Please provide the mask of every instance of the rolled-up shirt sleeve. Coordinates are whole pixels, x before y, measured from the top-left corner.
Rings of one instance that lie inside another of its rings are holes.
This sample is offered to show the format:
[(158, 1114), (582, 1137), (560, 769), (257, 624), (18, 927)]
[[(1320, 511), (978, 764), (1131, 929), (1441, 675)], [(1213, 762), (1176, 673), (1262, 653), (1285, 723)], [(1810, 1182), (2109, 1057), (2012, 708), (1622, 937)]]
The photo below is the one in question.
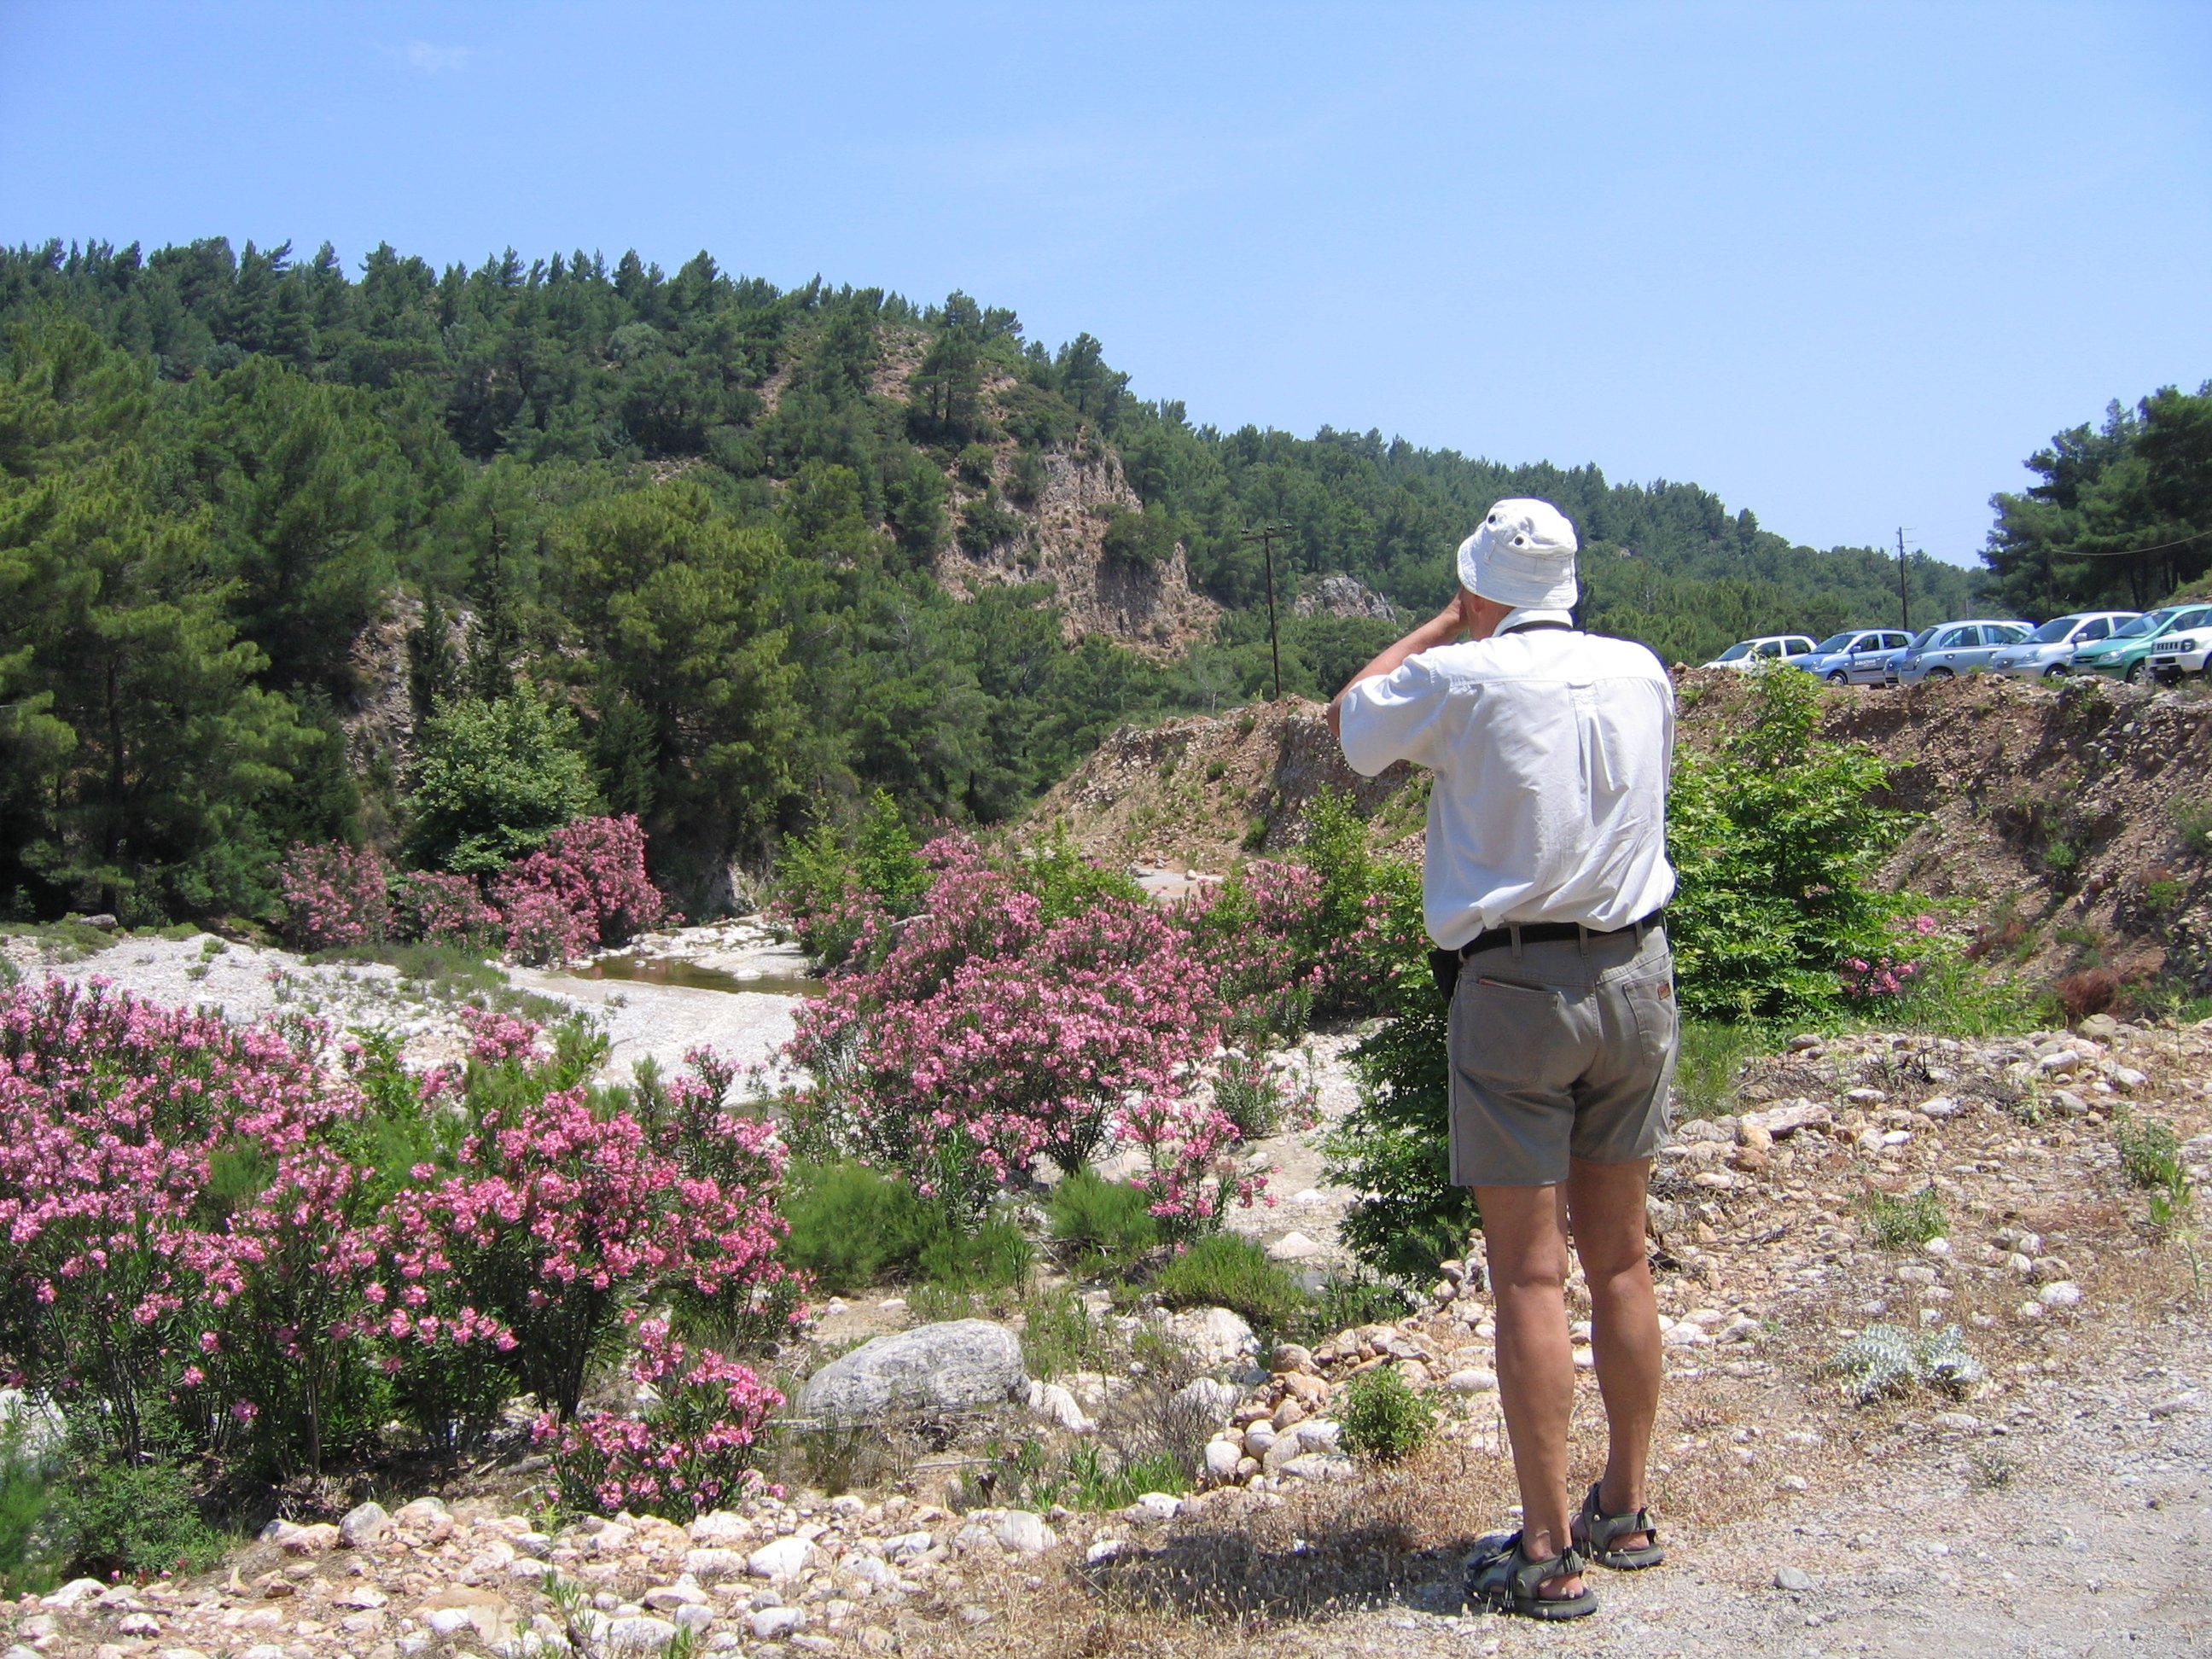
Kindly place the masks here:
[(1399, 759), (1434, 766), (1433, 753), (1449, 696), (1449, 682), (1418, 655), (1407, 659), (1393, 673), (1358, 681), (1344, 694), (1340, 711), (1340, 742), (1346, 763), (1359, 775), (1374, 777)]

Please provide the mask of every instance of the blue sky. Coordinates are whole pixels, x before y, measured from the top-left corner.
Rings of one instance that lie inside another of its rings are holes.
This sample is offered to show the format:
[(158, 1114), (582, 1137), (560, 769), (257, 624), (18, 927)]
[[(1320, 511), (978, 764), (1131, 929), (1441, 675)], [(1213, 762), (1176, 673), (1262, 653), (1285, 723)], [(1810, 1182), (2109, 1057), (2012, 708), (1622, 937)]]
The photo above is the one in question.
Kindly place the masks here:
[(1142, 396), (1182, 398), (1194, 421), (1367, 429), (1507, 460), (1596, 461), (1613, 478), (1697, 480), (1792, 538), (1824, 545), (1891, 537), (1969, 562), (1988, 527), (1988, 495), (2027, 482), (2019, 462), (2052, 433), (2163, 385), (2212, 379), (2212, 4), (958, 5), (160, 4), (0, 0), (0, 240), (331, 241), (351, 264), (380, 240), (437, 262), (631, 246), (670, 269), (703, 246), (728, 269), (790, 284), (814, 275), (936, 299), (956, 287), (1016, 311), (1049, 344), (1088, 329)]

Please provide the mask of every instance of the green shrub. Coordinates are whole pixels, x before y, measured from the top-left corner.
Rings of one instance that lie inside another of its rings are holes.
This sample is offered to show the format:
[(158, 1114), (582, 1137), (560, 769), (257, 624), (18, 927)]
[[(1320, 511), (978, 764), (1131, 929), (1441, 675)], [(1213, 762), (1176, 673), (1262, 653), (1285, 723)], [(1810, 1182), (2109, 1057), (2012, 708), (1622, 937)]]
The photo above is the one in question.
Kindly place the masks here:
[(1423, 960), (1407, 963), (1384, 993), (1389, 1018), (1352, 1053), (1359, 1084), (1360, 1102), (1322, 1142), (1328, 1181), (1359, 1193), (1340, 1226), (1339, 1237), (1360, 1263), (1385, 1276), (1419, 1280), (1433, 1278), (1439, 1261), (1462, 1255), (1480, 1218), (1471, 1191), (1451, 1183), (1449, 1158), (1449, 1071), (1446, 1051), (1446, 1008)]
[(1882, 1249), (1897, 1249), (1921, 1244), (1948, 1233), (1948, 1219), (1938, 1194), (1931, 1184), (1902, 1198), (1876, 1191), (1867, 1194), (1862, 1206), (1867, 1223), (1869, 1240)]
[(1017, 1224), (1004, 1216), (991, 1217), (972, 1233), (956, 1230), (939, 1215), (916, 1262), (924, 1282), (939, 1288), (957, 1291), (988, 1290), (1018, 1285), (1028, 1277), (1034, 1255), (1030, 1241)]
[(781, 1210), (790, 1229), (780, 1254), (787, 1264), (811, 1273), (823, 1292), (840, 1295), (915, 1269), (926, 1249), (945, 1230), (942, 1218), (905, 1181), (886, 1176), (857, 1163), (791, 1164)]
[(2161, 1119), (2142, 1116), (2124, 1109), (2114, 1117), (2114, 1137), (2124, 1171), (2131, 1184), (2146, 1190), (2171, 1187), (2186, 1180), (2179, 1138), (2171, 1126)]
[(1433, 1403), (1413, 1389), (1392, 1367), (1381, 1366), (1355, 1376), (1348, 1385), (1340, 1417), (1343, 1445), (1348, 1450), (1392, 1462), (1407, 1457), (1425, 1443), (1433, 1429), (1436, 1413)]
[(0, 1595), (13, 1596), (49, 1589), (55, 1580), (54, 1565), (39, 1547), (41, 1522), (52, 1495), (52, 1461), (29, 1450), (21, 1421), (11, 1416), (0, 1419)]
[(1732, 1109), (1735, 1086), (1746, 1064), (1769, 1048), (1767, 1030), (1756, 1023), (1685, 1018), (1680, 1023), (1680, 1050), (1674, 1082), (1678, 1118), (1685, 1121), (1724, 1115)]
[(57, 1551), (73, 1573), (102, 1578), (205, 1571), (220, 1559), (225, 1541), (201, 1515), (189, 1478), (178, 1464), (159, 1460), (134, 1462), (100, 1457), (79, 1463), (53, 1491), (50, 1501)]
[(918, 855), (918, 843), (892, 797), (879, 788), (858, 823), (847, 833), (825, 820), (807, 835), (786, 842), (777, 863), (775, 890), (779, 901), (795, 919), (801, 943), (831, 967), (841, 965), (851, 952), (864, 906), (853, 902), (865, 899), (896, 918), (912, 915), (927, 890), (931, 873)]
[(1369, 1324), (1395, 1321), (1406, 1314), (1411, 1303), (1406, 1293), (1391, 1285), (1363, 1273), (1329, 1277), (1312, 1296), (1311, 1304), (1304, 1323), (1304, 1334), (1318, 1342), (1338, 1332)]
[(1044, 1200), (1050, 1237), (1076, 1251), (1077, 1265), (1085, 1271), (1121, 1271), (1162, 1241), (1159, 1220), (1150, 1213), (1148, 1194), (1128, 1182), (1107, 1181), (1085, 1167), (1060, 1181)]
[(2187, 849), (2199, 857), (2212, 854), (2212, 798), (2196, 797), (2174, 800), (2169, 806), (2169, 816), (2176, 834)]
[(1180, 1493), (1188, 1491), (1191, 1474), (1170, 1452), (1161, 1451), (1127, 1459), (1109, 1467), (1105, 1450), (1094, 1442), (1085, 1441), (1071, 1449), (1068, 1464), (1073, 1508), (1094, 1512), (1125, 1509), (1147, 1492)]
[(1022, 888), (1038, 897), (1044, 919), (1050, 923), (1082, 913), (1103, 899), (1115, 898), (1142, 903), (1146, 896), (1140, 886), (1126, 872), (1088, 859), (1073, 840), (1063, 820), (1055, 820), (1049, 839), (1027, 848), (1008, 868)]
[(1887, 777), (1884, 763), (1868, 747), (1824, 742), (1816, 737), (1821, 690), (1809, 676), (1794, 673), (1759, 675), (1751, 688), (1748, 720), (1712, 753), (1684, 745), (1677, 750), (1670, 794), (1667, 847), (1679, 884), (1667, 912), (1683, 1013), (1721, 1018), (1800, 1018), (1834, 1009), (1842, 999), (1837, 969), (1850, 957), (1875, 960), (1894, 949), (1886, 925), (1904, 903), (1875, 885), (1879, 862), (1902, 836), (1909, 819), (1875, 801)]
[(1258, 1243), (1234, 1233), (1218, 1233), (1200, 1239), (1163, 1267), (1149, 1285), (1165, 1305), (1181, 1308), (1220, 1305), (1237, 1313), (1255, 1327), (1273, 1332), (1293, 1328), (1309, 1305), (1302, 1290), (1282, 1267), (1268, 1259)]
[(575, 720), (568, 711), (520, 693), (490, 702), (466, 699), (444, 703), (422, 725), (410, 798), (414, 817), (410, 850), (426, 866), (472, 875), (491, 875), (538, 848), (556, 829), (597, 810), (599, 803)]
[(1094, 1320), (1079, 1292), (1071, 1285), (1060, 1285), (1042, 1291), (1024, 1304), (1022, 1346), (1029, 1374), (1042, 1380), (1080, 1371), (1104, 1371), (1115, 1364), (1121, 1346)]

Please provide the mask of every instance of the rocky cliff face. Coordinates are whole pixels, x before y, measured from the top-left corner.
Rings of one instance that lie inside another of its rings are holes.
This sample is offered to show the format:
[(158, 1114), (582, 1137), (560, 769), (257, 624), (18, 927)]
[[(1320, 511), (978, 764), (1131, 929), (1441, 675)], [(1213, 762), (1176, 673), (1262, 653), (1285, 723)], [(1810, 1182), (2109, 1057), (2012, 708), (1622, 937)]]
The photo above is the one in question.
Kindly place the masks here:
[[(1209, 636), (1221, 607), (1191, 588), (1182, 545), (1155, 568), (1109, 557), (1103, 546), (1107, 528), (1116, 514), (1139, 511), (1142, 505), (1114, 456), (1064, 448), (1044, 453), (1045, 482), (1028, 511), (1014, 514), (1023, 528), (979, 557), (951, 545), (938, 556), (936, 574), (949, 591), (968, 597), (982, 586), (1046, 580), (1054, 585), (1066, 635), (1071, 641), (1097, 632), (1150, 656), (1177, 656), (1191, 641)], [(1011, 464), (1011, 444), (998, 459), (1002, 473)]]

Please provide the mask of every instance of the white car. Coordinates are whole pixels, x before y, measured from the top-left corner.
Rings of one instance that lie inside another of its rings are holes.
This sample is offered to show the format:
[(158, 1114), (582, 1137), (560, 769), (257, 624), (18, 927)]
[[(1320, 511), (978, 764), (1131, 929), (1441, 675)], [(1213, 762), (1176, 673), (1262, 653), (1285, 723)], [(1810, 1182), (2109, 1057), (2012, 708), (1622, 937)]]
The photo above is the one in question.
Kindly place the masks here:
[(2025, 641), (1998, 652), (1989, 662), (1990, 672), (2025, 678), (2063, 677), (2077, 647), (2108, 638), (2115, 629), (2138, 617), (2138, 611), (2112, 611), (2074, 613), (2053, 618), (2036, 629)]
[(1742, 671), (1769, 664), (1778, 663), (1785, 658), (1808, 655), (1816, 649), (1816, 642), (1809, 635), (1787, 635), (1759, 637), (1735, 643), (1705, 667)]
[(2212, 626), (2185, 621), (2153, 643), (2148, 660), (2151, 674), (2162, 684), (2173, 684), (2190, 673), (2203, 676), (2212, 674), (2212, 667), (2208, 667), (2208, 659), (2212, 659)]
[(1810, 655), (1790, 659), (1798, 667), (1834, 684), (1873, 684), (1884, 679), (1884, 664), (1887, 654), (1910, 644), (1911, 635), (1900, 630), (1858, 629), (1841, 632), (1821, 642)]

